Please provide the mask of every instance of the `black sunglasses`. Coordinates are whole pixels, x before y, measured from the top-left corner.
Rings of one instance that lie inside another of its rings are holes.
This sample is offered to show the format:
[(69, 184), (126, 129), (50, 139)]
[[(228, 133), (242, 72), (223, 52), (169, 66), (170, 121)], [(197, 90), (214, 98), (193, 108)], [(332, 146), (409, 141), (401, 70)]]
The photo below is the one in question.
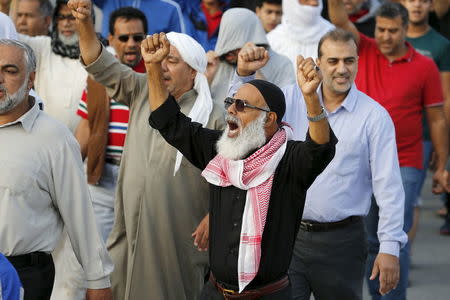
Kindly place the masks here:
[(230, 98), (232, 97), (227, 97), (226, 99), (225, 97), (224, 103), (225, 109), (227, 109), (233, 104), (235, 104), (236, 110), (239, 112), (245, 111), (244, 110), (245, 107), (256, 109), (267, 112), (270, 112), (270, 109), (266, 108), (263, 108), (255, 106), (248, 104), (245, 100)]
[(56, 15), (56, 20), (59, 21), (67, 20), (70, 21), (75, 21), (76, 18), (71, 14), (65, 15), (61, 14), (57, 14), (59, 15)]
[(128, 35), (120, 35), (118, 36), (118, 40), (124, 43), (128, 42), (129, 38), (132, 37), (134, 41), (135, 42), (137, 43), (142, 42), (145, 37), (145, 34), (132, 34)]

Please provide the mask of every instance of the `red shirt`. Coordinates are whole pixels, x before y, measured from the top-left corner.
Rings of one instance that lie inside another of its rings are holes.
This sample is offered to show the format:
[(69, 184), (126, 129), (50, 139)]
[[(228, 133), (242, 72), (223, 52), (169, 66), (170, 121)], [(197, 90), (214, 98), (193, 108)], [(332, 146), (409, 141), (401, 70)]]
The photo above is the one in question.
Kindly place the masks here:
[(202, 2), (201, 7), (201, 8), (206, 18), (207, 26), (208, 38), (210, 38), (216, 31), (220, 23), (223, 13), (222, 11), (219, 11), (211, 15), (209, 14), (207, 9), (206, 8)]
[(358, 73), (355, 81), (359, 90), (365, 93), (381, 104), (389, 113), (395, 125), (397, 146), (400, 166), (422, 169), (422, 112), (425, 107), (442, 105), (443, 97), (439, 72), (433, 61), (415, 51), (411, 45), (407, 43), (408, 51), (404, 56), (391, 62), (379, 51), (375, 40), (360, 33), (359, 54), (359, 62)]
[[(128, 126), (129, 116), (129, 107), (125, 105), (119, 103), (111, 99), (110, 102), (110, 116), (108, 132), (108, 140), (105, 154), (107, 158), (120, 159), (122, 154), (127, 130)], [(84, 90), (79, 105), (77, 112), (78, 115), (85, 119), (89, 118), (88, 117), (87, 104), (87, 95), (86, 90)], [(135, 71), (141, 73), (145, 73), (145, 65), (142, 59), (139, 64), (132, 69)]]

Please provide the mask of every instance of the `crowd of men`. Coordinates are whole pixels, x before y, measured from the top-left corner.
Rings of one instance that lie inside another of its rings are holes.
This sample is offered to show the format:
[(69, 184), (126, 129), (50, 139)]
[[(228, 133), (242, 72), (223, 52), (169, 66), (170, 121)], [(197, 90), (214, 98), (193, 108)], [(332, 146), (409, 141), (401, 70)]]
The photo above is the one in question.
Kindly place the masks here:
[(362, 299), (363, 279), (367, 280), (372, 299), (406, 300), (411, 248), (418, 225), (422, 200), (420, 196), (427, 170), (432, 170), (433, 193), (442, 194), (444, 223), (439, 233), (450, 236), (450, 186), (448, 169), (450, 109), (450, 1), (440, 0), (275, 0), (240, 1), (228, 0), (103, 0), (0, 0), (0, 251), (0, 299), (15, 300), (258, 299)]

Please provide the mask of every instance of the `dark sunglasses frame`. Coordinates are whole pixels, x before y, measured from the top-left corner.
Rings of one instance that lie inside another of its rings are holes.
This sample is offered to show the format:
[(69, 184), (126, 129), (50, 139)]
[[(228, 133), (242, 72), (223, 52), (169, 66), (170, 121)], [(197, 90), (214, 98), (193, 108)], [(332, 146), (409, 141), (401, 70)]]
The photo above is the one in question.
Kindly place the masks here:
[(66, 15), (58, 14), (56, 16), (56, 20), (59, 21), (67, 20), (70, 21), (74, 21), (76, 20), (75, 16), (74, 16), (71, 14)]
[(134, 42), (138, 43), (143, 41), (145, 38), (145, 34), (143, 33), (139, 33), (141, 34), (132, 34), (126, 35), (128, 34), (120, 35), (119, 34), (118, 39), (120, 42), (127, 43), (130, 37), (133, 38)]
[(259, 107), (248, 104), (245, 100), (237, 99), (231, 97), (227, 97), (226, 99), (225, 97), (224, 103), (225, 109), (227, 109), (233, 104), (235, 104), (236, 110), (239, 112), (243, 112), (246, 107), (256, 109), (267, 112), (270, 112), (270, 109), (264, 108)]

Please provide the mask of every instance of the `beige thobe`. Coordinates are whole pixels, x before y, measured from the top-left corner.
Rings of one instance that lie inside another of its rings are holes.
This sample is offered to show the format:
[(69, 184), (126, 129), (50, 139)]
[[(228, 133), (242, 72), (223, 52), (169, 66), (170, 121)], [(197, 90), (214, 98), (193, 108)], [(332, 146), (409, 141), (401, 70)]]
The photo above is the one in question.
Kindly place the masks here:
[[(199, 252), (193, 244), (192, 233), (208, 211), (209, 192), (207, 183), (200, 175), (201, 171), (192, 166), (184, 157), (177, 175), (173, 176), (176, 154), (176, 150), (165, 141), (158, 132), (149, 126), (148, 119), (150, 112), (148, 101), (148, 88), (145, 74), (138, 74), (118, 62), (113, 56), (103, 49), (99, 59), (85, 68), (96, 81), (106, 86), (109, 96), (120, 102), (130, 106), (129, 126), (119, 176), (115, 207), (115, 222), (108, 241), (108, 248), (115, 264), (112, 280), (114, 299), (138, 299), (171, 300), (196, 299), (200, 294), (208, 264), (208, 252)], [(215, 106), (212, 113), (207, 127), (221, 130), (225, 125), (223, 111)], [(183, 113), (188, 114), (195, 101), (197, 93), (193, 89), (182, 96), (178, 102)]]

